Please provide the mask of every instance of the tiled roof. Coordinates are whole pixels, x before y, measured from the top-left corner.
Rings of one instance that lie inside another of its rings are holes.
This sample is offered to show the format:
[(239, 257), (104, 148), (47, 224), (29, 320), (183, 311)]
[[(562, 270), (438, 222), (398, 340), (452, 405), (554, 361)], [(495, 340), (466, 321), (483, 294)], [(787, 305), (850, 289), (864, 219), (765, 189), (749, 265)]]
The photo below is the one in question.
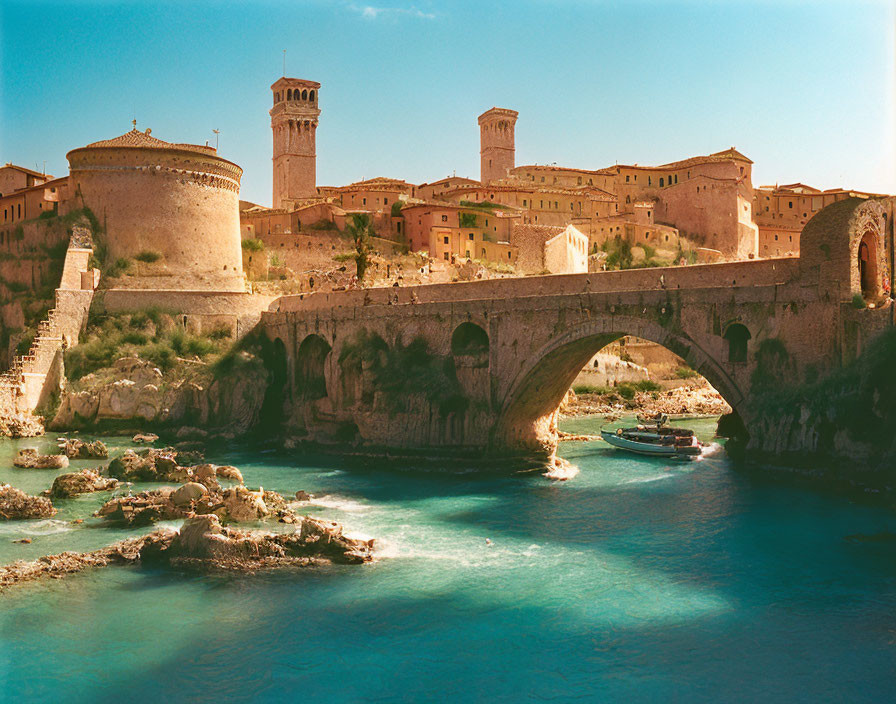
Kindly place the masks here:
[(201, 152), (214, 155), (216, 151), (214, 147), (180, 143), (170, 143), (151, 136), (148, 130), (144, 133), (133, 128), (131, 131), (112, 139), (98, 141), (87, 145), (83, 148), (101, 148), (108, 147), (174, 149), (180, 149)]
[(52, 175), (42, 173), (23, 167), (7, 162), (4, 166), (0, 167), (1, 168), (10, 168), (23, 173), (36, 177), (51, 179), (53, 178)]

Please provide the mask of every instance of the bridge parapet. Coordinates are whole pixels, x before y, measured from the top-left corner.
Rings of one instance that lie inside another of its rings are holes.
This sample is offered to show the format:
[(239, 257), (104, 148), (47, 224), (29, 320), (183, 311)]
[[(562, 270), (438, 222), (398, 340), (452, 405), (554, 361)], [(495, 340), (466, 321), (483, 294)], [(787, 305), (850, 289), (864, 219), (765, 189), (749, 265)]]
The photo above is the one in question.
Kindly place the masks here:
[(744, 287), (779, 285), (793, 281), (799, 275), (799, 259), (791, 257), (726, 263), (561, 275), (539, 276), (394, 288), (376, 288), (353, 291), (324, 292), (283, 296), (271, 308), (282, 312), (297, 311), (331, 310), (335, 307), (359, 307), (367, 305), (387, 305), (407, 303), (450, 303), (456, 301), (503, 299), (524, 297), (653, 290), (673, 290)]

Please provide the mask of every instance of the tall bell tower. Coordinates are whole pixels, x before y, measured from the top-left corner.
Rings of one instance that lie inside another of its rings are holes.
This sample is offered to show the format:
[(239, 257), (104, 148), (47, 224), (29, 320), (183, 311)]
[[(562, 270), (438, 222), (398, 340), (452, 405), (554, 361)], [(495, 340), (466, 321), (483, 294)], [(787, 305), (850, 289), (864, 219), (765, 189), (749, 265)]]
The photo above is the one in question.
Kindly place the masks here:
[(316, 130), (320, 113), (318, 106), (320, 83), (301, 79), (283, 77), (270, 86), (273, 93), (273, 106), (270, 111), (273, 136), (273, 208), (293, 208), (295, 201), (316, 196)]
[(515, 124), (519, 113), (513, 110), (494, 107), (479, 116), (478, 123), (480, 127), (481, 159), (480, 181), (484, 184), (500, 179), (507, 178), (511, 169), (515, 167)]

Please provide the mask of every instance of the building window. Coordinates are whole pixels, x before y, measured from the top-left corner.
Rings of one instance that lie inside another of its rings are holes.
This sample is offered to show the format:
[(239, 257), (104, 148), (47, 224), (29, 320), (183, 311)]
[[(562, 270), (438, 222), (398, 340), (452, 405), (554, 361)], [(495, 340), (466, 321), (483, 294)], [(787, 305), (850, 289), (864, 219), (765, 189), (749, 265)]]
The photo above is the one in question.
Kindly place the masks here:
[(443, 258), (447, 261), (449, 260), (449, 252), (447, 251), (446, 250), (443, 254)]
[(383, 201), (384, 205), (388, 205), (388, 198), (384, 198)]
[(794, 202), (790, 201), (788, 203), (788, 208), (792, 209), (793, 207), (793, 203)]
[(525, 199), (524, 198), (522, 204), (525, 208), (527, 205), (527, 200)]
[(443, 239), (445, 245), (449, 244), (449, 238), (450, 237), (446, 236)]
[(448, 217), (447, 215), (443, 215), (441, 216), (442, 222), (446, 222), (448, 221)]
[(664, 179), (661, 177), (659, 181), (659, 186), (662, 187), (664, 186)]
[(484, 259), (486, 256), (486, 249), (484, 248), (481, 249), (481, 254)]
[(363, 198), (362, 200), (362, 204), (365, 205), (366, 205), (366, 198)]
[(469, 233), (468, 237), (470, 241), (471, 240), (474, 240), (474, 233)]

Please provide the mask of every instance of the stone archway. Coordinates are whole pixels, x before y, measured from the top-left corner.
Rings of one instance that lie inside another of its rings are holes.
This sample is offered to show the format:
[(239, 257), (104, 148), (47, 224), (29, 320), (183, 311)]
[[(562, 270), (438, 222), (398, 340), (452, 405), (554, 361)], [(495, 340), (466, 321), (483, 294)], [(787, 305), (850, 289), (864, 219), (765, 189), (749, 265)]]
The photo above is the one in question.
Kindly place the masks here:
[(712, 355), (704, 350), (684, 332), (671, 332), (657, 323), (627, 317), (611, 316), (579, 325), (554, 338), (539, 350), (533, 351), (527, 362), (511, 383), (505, 395), (492, 437), (492, 446), (496, 449), (508, 449), (543, 457), (552, 456), (557, 446), (556, 419), (560, 403), (578, 373), (593, 355), (610, 343), (628, 334), (662, 345), (684, 359), (689, 366), (704, 377), (742, 418), (747, 411), (746, 397), (731, 376)]
[(320, 335), (310, 334), (302, 342), (299, 346), (296, 357), (295, 370), (297, 395), (304, 400), (313, 400), (324, 398), (328, 395), (325, 371), (326, 360), (332, 348)]

